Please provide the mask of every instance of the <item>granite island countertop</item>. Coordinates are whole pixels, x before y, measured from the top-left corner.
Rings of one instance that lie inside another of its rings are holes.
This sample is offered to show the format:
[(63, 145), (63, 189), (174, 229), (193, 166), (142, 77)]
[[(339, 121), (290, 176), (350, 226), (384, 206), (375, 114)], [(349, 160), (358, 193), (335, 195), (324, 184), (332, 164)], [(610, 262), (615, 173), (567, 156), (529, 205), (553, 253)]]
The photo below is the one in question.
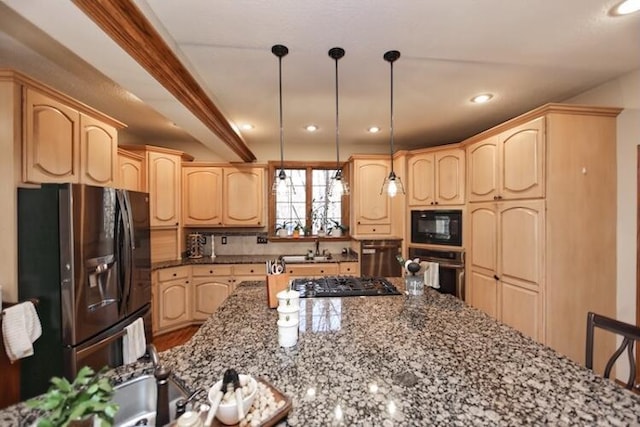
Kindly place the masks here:
[[(264, 282), (244, 282), (207, 321), (187, 344), (161, 353), (162, 363), (171, 365), (175, 374), (190, 388), (210, 387), (230, 366), (243, 373), (265, 378), (292, 399), (292, 409), (285, 423), (292, 426), (359, 425), (365, 426), (470, 425), (508, 426), (519, 425), (640, 425), (640, 397), (496, 321), (452, 296), (440, 294), (429, 288), (422, 297), (394, 296), (302, 299), (298, 343), (290, 349), (279, 348), (276, 325), (277, 311), (266, 307)], [(111, 375), (119, 379), (149, 370), (148, 364), (138, 362), (112, 371)], [(28, 415), (21, 404), (0, 412), (0, 421)], [(403, 280), (391, 279), (400, 287)]]

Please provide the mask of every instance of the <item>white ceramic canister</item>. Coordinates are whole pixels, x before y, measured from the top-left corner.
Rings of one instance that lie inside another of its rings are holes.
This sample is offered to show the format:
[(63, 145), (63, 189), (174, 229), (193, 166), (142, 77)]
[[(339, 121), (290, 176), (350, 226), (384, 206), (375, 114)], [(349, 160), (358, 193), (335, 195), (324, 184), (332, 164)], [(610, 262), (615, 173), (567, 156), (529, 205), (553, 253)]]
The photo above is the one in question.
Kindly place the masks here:
[(300, 293), (298, 291), (286, 289), (288, 290), (279, 291), (276, 295), (278, 302), (279, 307), (293, 307), (299, 310), (299, 297)]
[(298, 337), (298, 329), (299, 321), (286, 321), (278, 320), (278, 341), (280, 346), (287, 348), (296, 345)]
[(299, 322), (299, 307), (283, 305), (279, 305), (277, 308), (278, 314), (278, 320), (286, 322), (290, 322), (292, 321)]

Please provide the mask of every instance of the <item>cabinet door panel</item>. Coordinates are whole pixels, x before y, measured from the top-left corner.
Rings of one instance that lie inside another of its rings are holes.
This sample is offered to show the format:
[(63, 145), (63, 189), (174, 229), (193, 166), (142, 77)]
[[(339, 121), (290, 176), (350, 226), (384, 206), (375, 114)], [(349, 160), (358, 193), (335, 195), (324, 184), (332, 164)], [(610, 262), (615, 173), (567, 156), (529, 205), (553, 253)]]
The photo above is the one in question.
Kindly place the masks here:
[(502, 154), (502, 187), (499, 192), (503, 199), (529, 198), (540, 197), (544, 196), (544, 166), (544, 118), (540, 118), (499, 135)]
[(464, 204), (464, 193), (465, 171), (464, 152), (455, 150), (455, 152), (450, 152), (436, 153), (435, 157), (436, 169), (437, 173), (435, 181), (436, 195), (435, 195), (437, 203), (446, 205), (459, 204)]
[(176, 156), (159, 153), (150, 152), (148, 155), (149, 163), (149, 183), (151, 219), (151, 226), (157, 226), (178, 225), (180, 216), (178, 211), (180, 191), (179, 187), (180, 175), (180, 158)]
[(356, 160), (354, 163), (356, 183), (354, 190), (356, 196), (353, 202), (354, 209), (356, 213), (356, 223), (363, 224), (390, 224), (390, 198), (385, 194), (380, 194), (381, 187), (386, 177), (388, 177), (390, 170), (389, 162), (380, 160)]
[(469, 175), (467, 184), (469, 195), (469, 201), (485, 201), (492, 200), (497, 193), (498, 187), (498, 146), (495, 138), (489, 138), (489, 139), (475, 143), (469, 146), (467, 151), (468, 169)]
[(222, 224), (222, 187), (223, 173), (222, 168), (206, 167), (185, 167), (183, 170), (183, 185), (184, 189), (183, 206), (184, 213), (183, 217), (185, 225), (218, 225)]
[(502, 280), (520, 281), (530, 285), (538, 285), (542, 279), (542, 258), (544, 239), (544, 201), (533, 201), (531, 202), (514, 202), (501, 205), (500, 216), (500, 230), (501, 264), (499, 269)]
[(116, 129), (90, 117), (82, 115), (81, 118), (81, 127), (82, 131), (81, 136), (81, 182), (88, 184), (102, 186), (110, 186), (114, 185), (116, 181), (117, 149), (117, 134)]
[(468, 294), (469, 302), (472, 306), (484, 312), (494, 318), (498, 318), (498, 288), (497, 281), (492, 277), (477, 271), (472, 270), (469, 279), (469, 289), (467, 293)]
[(225, 168), (224, 173), (224, 204), (225, 208), (223, 221), (225, 225), (248, 226), (261, 226), (263, 223), (263, 194), (264, 196), (263, 180), (264, 170), (260, 168), (242, 169), (237, 170)]
[(132, 159), (121, 154), (118, 159), (119, 164), (118, 183), (118, 187), (121, 188), (136, 191), (146, 192), (144, 184), (144, 169), (142, 160)]
[(516, 286), (503, 282), (501, 292), (502, 322), (516, 329), (526, 335), (538, 341), (542, 340), (541, 331), (542, 333), (542, 321), (541, 299), (538, 292)]
[(203, 320), (209, 317), (225, 300), (229, 294), (229, 287), (224, 283), (219, 283), (214, 281), (202, 282), (194, 281), (194, 300), (193, 305), (194, 309), (192, 318), (195, 320)]
[(165, 283), (160, 283), (160, 301), (159, 326), (161, 328), (167, 327), (172, 325), (190, 320), (188, 301), (188, 293), (187, 288), (184, 283), (169, 282)]
[(46, 183), (79, 182), (80, 145), (79, 140), (79, 113), (73, 109), (42, 94), (27, 89), (25, 112), (26, 132), (24, 144), (25, 162), (24, 180), (28, 182)]
[(413, 157), (409, 160), (408, 169), (410, 175), (408, 181), (408, 202), (410, 206), (431, 205), (434, 201), (434, 176), (435, 172), (434, 167), (434, 158), (433, 154), (426, 154)]
[(495, 272), (497, 268), (497, 236), (497, 213), (494, 206), (488, 204), (485, 206), (477, 206), (472, 208), (469, 215), (470, 223), (471, 253), (470, 262), (471, 268), (478, 267), (483, 268)]

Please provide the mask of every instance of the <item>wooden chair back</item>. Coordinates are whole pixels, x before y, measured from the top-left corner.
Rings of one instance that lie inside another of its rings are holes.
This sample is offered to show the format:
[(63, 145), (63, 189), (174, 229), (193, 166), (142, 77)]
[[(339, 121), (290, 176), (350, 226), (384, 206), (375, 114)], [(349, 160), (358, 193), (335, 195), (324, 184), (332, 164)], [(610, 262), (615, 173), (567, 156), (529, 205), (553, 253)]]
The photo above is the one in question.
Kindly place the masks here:
[(626, 323), (601, 315), (589, 311), (587, 318), (586, 360), (586, 367), (593, 370), (594, 336), (594, 331), (596, 327), (606, 330), (623, 337), (621, 344), (608, 360), (604, 372), (604, 377), (609, 378), (613, 366), (622, 353), (626, 350), (629, 362), (629, 378), (625, 386), (626, 388), (631, 390), (634, 386), (636, 371), (635, 357), (633, 353), (634, 342), (640, 340), (640, 327)]

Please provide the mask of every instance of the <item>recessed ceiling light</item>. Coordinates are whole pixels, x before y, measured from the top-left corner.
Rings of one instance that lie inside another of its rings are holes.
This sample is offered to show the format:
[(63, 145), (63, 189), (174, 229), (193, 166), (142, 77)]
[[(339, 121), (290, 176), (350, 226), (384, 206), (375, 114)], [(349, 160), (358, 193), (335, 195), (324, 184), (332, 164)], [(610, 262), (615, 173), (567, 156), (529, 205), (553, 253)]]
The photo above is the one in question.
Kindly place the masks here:
[(309, 132), (314, 132), (318, 130), (318, 127), (315, 125), (310, 124), (312, 125), (308, 125), (304, 128)]
[(372, 126), (368, 128), (368, 132), (372, 133), (376, 133), (380, 131), (380, 128), (376, 126)]
[(481, 103), (485, 103), (492, 99), (494, 95), (488, 93), (484, 94), (477, 95), (472, 98), (471, 97), (471, 102), (481, 104)]
[(246, 124), (242, 124), (241, 127), (242, 130), (251, 130), (255, 127), (253, 125), (249, 123), (244, 123)]
[(624, 0), (614, 7), (610, 12), (611, 15), (616, 16), (627, 15), (636, 12), (640, 10), (640, 0)]

